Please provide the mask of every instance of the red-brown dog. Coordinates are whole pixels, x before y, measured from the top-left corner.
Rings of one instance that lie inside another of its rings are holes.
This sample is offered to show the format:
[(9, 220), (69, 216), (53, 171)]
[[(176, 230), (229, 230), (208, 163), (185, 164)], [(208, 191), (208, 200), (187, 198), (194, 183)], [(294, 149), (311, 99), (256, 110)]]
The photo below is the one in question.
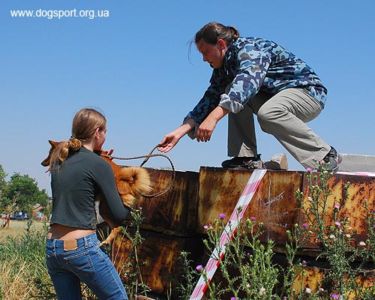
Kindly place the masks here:
[[(125, 206), (132, 208), (134, 207), (138, 198), (152, 190), (151, 185), (150, 177), (148, 173), (144, 168), (136, 167), (123, 167), (114, 163), (107, 151), (101, 151), (100, 156), (109, 163), (113, 171), (118, 191), (121, 198)], [(100, 244), (110, 244), (120, 231), (121, 229), (114, 224), (111, 220), (108, 207), (105, 201), (101, 195), (99, 195), (96, 200), (99, 201), (99, 214), (112, 229), (110, 235)], [(54, 149), (60, 142), (50, 141), (49, 142), (51, 146), (48, 157), (42, 161), (42, 165), (46, 167), (50, 165), (50, 158)]]

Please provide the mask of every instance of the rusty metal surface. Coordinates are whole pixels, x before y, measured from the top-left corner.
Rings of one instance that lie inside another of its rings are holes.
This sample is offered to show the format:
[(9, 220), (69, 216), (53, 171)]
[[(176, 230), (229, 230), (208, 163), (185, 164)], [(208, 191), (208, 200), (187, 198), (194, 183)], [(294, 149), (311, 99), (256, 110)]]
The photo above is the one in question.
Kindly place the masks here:
[[(197, 217), (198, 173), (192, 172), (176, 172), (175, 179), (172, 187), (167, 193), (157, 197), (149, 198), (144, 197), (138, 201), (138, 206), (142, 207), (143, 215), (145, 219), (142, 225), (142, 228), (166, 233), (176, 235), (180, 235), (184, 236), (192, 234), (195, 230)], [(172, 175), (172, 171), (164, 170), (148, 169), (153, 187), (153, 194), (166, 190), (171, 183)]]
[[(298, 189), (304, 191), (303, 206), (308, 207), (310, 201), (307, 196), (308, 183), (306, 178), (307, 174), (302, 172), (284, 171), (267, 171), (243, 218), (255, 217), (258, 222), (263, 222), (265, 233), (261, 239), (271, 239), (281, 246), (287, 241), (286, 230), (291, 228), (298, 222), (301, 226), (307, 220), (297, 203), (295, 193)], [(375, 178), (349, 175), (334, 175), (329, 179), (328, 184), (331, 194), (328, 198), (326, 212), (324, 219), (326, 226), (332, 225), (333, 208), (336, 203), (340, 204), (339, 219), (347, 218), (353, 237), (356, 242), (365, 240), (367, 235), (366, 217), (369, 211), (375, 211)], [(227, 216), (224, 222), (228, 220), (251, 174), (251, 171), (243, 171), (204, 167), (200, 169), (199, 185), (198, 222), (197, 232), (204, 233), (203, 226), (214, 222), (222, 212)], [(304, 254), (317, 255), (316, 249), (320, 246), (312, 240), (304, 244), (305, 249), (312, 249)], [(347, 200), (343, 202), (344, 196), (344, 186), (349, 183)], [(367, 202), (367, 210), (364, 203)]]
[[(296, 291), (296, 294), (305, 294), (306, 288), (310, 288), (313, 293), (318, 292), (319, 288), (323, 288), (322, 283), (327, 273), (327, 270), (314, 267), (303, 267), (303, 269), (298, 271), (299, 273), (293, 282), (292, 288)], [(371, 287), (375, 285), (375, 271), (370, 270), (356, 276), (356, 283), (359, 287), (363, 288), (367, 288)], [(353, 290), (347, 294), (345, 299), (358, 299), (355, 295)], [(344, 282), (347, 279), (343, 278)]]
[[(142, 235), (145, 239), (138, 251), (138, 258), (141, 265), (141, 272), (143, 281), (154, 293), (166, 294), (169, 288), (174, 288), (177, 283), (179, 274), (181, 274), (181, 261), (179, 260), (181, 251), (187, 251), (191, 253), (190, 260), (195, 261), (201, 258), (203, 251), (203, 244), (199, 238), (185, 238), (175, 237), (153, 232), (142, 231)], [(131, 243), (126, 237), (118, 236), (112, 246), (112, 259), (122, 279), (126, 282), (125, 271), (126, 262), (131, 249)]]
[[(142, 226), (144, 241), (139, 251), (139, 260), (145, 264), (141, 269), (144, 281), (154, 292), (165, 295), (171, 281), (177, 278), (178, 260), (181, 251), (189, 251), (194, 253), (193, 260), (200, 263), (204, 263), (202, 258), (210, 253), (203, 253), (202, 236), (205, 232), (203, 226), (214, 222), (220, 213), (225, 213), (228, 220), (251, 174), (251, 171), (236, 171), (219, 168), (201, 167), (200, 173), (190, 172), (177, 172), (173, 188), (165, 195), (149, 199), (140, 199), (139, 204), (143, 209), (145, 220)], [(296, 223), (302, 225), (305, 220), (296, 200), (295, 193), (298, 189), (306, 191), (307, 187), (306, 174), (302, 172), (280, 171), (268, 171), (262, 181), (246, 213), (243, 218), (255, 217), (257, 221), (264, 223), (265, 233), (261, 239), (273, 239), (276, 243), (275, 252), (283, 253), (287, 238), (285, 231)], [(365, 220), (366, 210), (363, 203), (367, 200), (369, 212), (375, 209), (375, 178), (344, 175), (335, 175), (329, 181), (329, 186), (332, 192), (328, 199), (327, 212), (325, 219), (326, 225), (330, 224), (334, 203), (339, 202), (341, 206), (340, 217), (348, 217), (349, 224), (357, 234), (357, 239), (363, 239), (367, 232)], [(324, 277), (324, 269), (313, 268), (309, 263), (304, 277), (297, 277), (295, 283), (296, 288), (316, 288)], [(130, 247), (128, 240), (118, 237), (113, 244), (113, 256), (116, 267), (120, 269), (124, 267)], [(171, 177), (171, 171), (163, 170), (149, 169), (155, 188), (153, 192), (157, 192), (167, 188)], [(374, 285), (374, 270), (357, 278), (364, 287)], [(308, 250), (302, 254), (315, 256), (320, 253), (318, 245), (311, 242), (303, 246)], [(343, 202), (344, 185), (350, 181), (347, 200)], [(309, 200), (306, 196), (302, 201), (307, 205)]]
[[(325, 226), (330, 226), (334, 225), (333, 217), (335, 204), (339, 204), (340, 208), (337, 215), (340, 220), (346, 219), (348, 223), (346, 228), (350, 228), (350, 233), (353, 239), (357, 243), (366, 240), (367, 236), (367, 217), (370, 212), (375, 210), (375, 177), (369, 177), (350, 175), (339, 175), (332, 176), (328, 181), (329, 189), (331, 193), (327, 198), (326, 211), (323, 218)], [(311, 204), (307, 196), (308, 185), (307, 174), (304, 177), (303, 188), (304, 194), (303, 205), (308, 208)], [(318, 245), (312, 241), (311, 241), (304, 246), (308, 247), (317, 247)], [(303, 216), (300, 216), (299, 223), (307, 222), (307, 218)], [(345, 187), (348, 183), (347, 198), (345, 201)], [(319, 201), (323, 201), (322, 197)]]
[[(272, 239), (277, 243), (284, 243), (286, 239), (286, 229), (291, 227), (295, 222), (297, 215), (297, 208), (295, 196), (296, 190), (300, 189), (302, 185), (302, 173), (298, 172), (280, 171), (269, 171), (265, 175), (244, 216), (244, 218), (256, 217), (257, 222), (263, 222), (265, 233), (264, 238), (268, 238)], [(205, 168), (200, 169), (198, 219), (199, 217), (197, 232), (204, 233), (203, 225), (213, 223), (220, 213), (225, 213), (226, 217), (225, 221), (228, 220), (251, 174), (251, 171), (239, 171), (227, 170), (219, 168)]]

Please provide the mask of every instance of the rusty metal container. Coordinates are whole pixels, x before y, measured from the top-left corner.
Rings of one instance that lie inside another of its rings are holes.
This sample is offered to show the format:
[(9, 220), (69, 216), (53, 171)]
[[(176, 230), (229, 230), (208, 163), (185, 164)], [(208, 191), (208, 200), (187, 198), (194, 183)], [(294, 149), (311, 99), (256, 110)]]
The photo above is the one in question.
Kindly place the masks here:
[[(332, 299), (327, 293), (327, 287), (322, 284), (327, 277), (329, 269), (328, 270), (324, 263), (313, 260), (307, 265), (296, 265), (294, 271), (296, 276), (291, 284), (291, 287), (294, 292), (294, 296), (289, 294), (288, 300), (301, 299), (310, 299), (309, 293), (313, 293), (315, 294), (319, 292), (319, 298), (312, 298), (315, 299)], [(362, 299), (358, 295), (359, 290), (375, 286), (375, 270), (364, 270), (355, 276), (355, 280), (357, 287), (357, 291), (352, 285), (346, 295), (345, 299), (356, 300)], [(212, 282), (216, 285), (223, 284), (227, 282), (220, 269), (220, 267), (216, 272)], [(286, 258), (280, 254), (275, 254), (272, 260), (273, 263), (286, 268)], [(237, 268), (229, 271), (233, 278), (237, 278), (241, 275)], [(229, 293), (225, 293), (221, 299), (230, 299), (232, 295)], [(348, 281), (348, 278), (344, 276), (343, 281)], [(282, 276), (278, 280), (283, 281)], [(246, 298), (240, 297), (241, 300)]]
[[(175, 179), (173, 182), (173, 172), (165, 170), (148, 169), (153, 187), (152, 195), (154, 194), (168, 190), (168, 192), (158, 197), (147, 198), (143, 197), (139, 201), (137, 206), (142, 207), (144, 221), (141, 228), (171, 235), (180, 236), (188, 236), (196, 233), (195, 232), (197, 217), (198, 193), (198, 178), (199, 174), (195, 172), (175, 172)], [(171, 184), (174, 185), (169, 190)]]
[[(322, 282), (326, 276), (328, 270), (326, 269), (315, 267), (303, 267), (302, 271), (298, 274), (293, 283), (292, 287), (295, 291), (296, 295), (306, 295), (306, 288), (310, 289), (314, 293), (318, 292)], [(356, 276), (355, 279), (356, 282), (360, 288), (367, 288), (371, 287), (375, 285), (375, 270), (369, 270), (361, 273)], [(357, 294), (359, 292), (352, 289), (346, 295), (345, 299), (352, 300), (356, 300), (360, 299)], [(321, 293), (324, 296), (324, 287)], [(348, 278), (343, 278), (344, 282)], [(291, 299), (298, 299), (298, 297), (294, 297), (296, 298)]]
[[(201, 237), (191, 237), (187, 238), (172, 236), (160, 233), (149, 231), (142, 231), (141, 233), (144, 240), (138, 252), (138, 257), (141, 267), (142, 280), (154, 293), (166, 295), (170, 289), (175, 290), (176, 285), (182, 272), (181, 268), (182, 262), (180, 261), (181, 251), (186, 251), (191, 254), (189, 258), (194, 262), (201, 260), (203, 253), (203, 246)], [(114, 241), (112, 249), (112, 259), (122, 279), (126, 282), (126, 263), (129, 259), (129, 255), (132, 246), (131, 243), (126, 237), (119, 235)]]
[[(296, 222), (298, 212), (296, 200), (295, 196), (295, 192), (302, 187), (303, 175), (301, 172), (275, 171), (269, 171), (265, 175), (243, 218), (255, 217), (258, 222), (262, 222), (264, 225), (265, 234), (264, 238), (272, 239), (278, 244), (284, 244), (286, 240), (286, 229)], [(228, 220), (244, 188), (253, 171), (228, 170), (220, 168), (211, 168), (205, 167), (200, 169), (199, 184), (198, 226), (197, 232), (204, 233), (203, 226), (214, 222), (218, 217), (220, 213), (225, 213), (226, 217), (224, 221)]]
[[(346, 227), (350, 228), (352, 239), (355, 244), (365, 240), (368, 235), (368, 226), (366, 222), (368, 215), (375, 210), (375, 177), (369, 177), (353, 175), (345, 175), (337, 174), (328, 179), (328, 187), (330, 194), (327, 198), (325, 212), (323, 218), (325, 226), (334, 225), (333, 215), (334, 216), (335, 205), (340, 208), (336, 210), (338, 219), (342, 220), (346, 219), (348, 223)], [(309, 185), (308, 178), (315, 175), (304, 174), (303, 189), (304, 193), (303, 206), (307, 208), (311, 206), (311, 199), (307, 198)], [(307, 249), (319, 249), (319, 245), (314, 240), (310, 240), (303, 245)], [(302, 211), (299, 212), (298, 223), (301, 225), (308, 220)], [(319, 201), (324, 201), (322, 196)]]
[[(252, 172), (245, 170), (228, 170), (220, 168), (202, 167), (199, 173), (193, 172), (176, 172), (176, 179), (170, 191), (159, 197), (140, 199), (138, 204), (142, 209), (145, 220), (142, 226), (143, 236), (145, 240), (139, 251), (140, 261), (145, 263), (141, 270), (145, 283), (155, 292), (165, 295), (173, 281), (177, 278), (178, 260), (181, 251), (193, 252), (193, 262), (204, 263), (209, 254), (204, 252), (202, 240), (205, 236), (204, 225), (212, 223), (216, 220), (221, 212), (227, 216), (224, 221), (228, 220)], [(287, 238), (286, 230), (291, 228), (297, 223), (301, 225), (306, 221), (295, 195), (297, 190), (307, 192), (308, 187), (307, 174), (303, 172), (291, 171), (267, 171), (243, 218), (255, 217), (258, 222), (263, 222), (265, 234), (261, 236), (263, 240), (272, 239), (276, 244), (275, 251), (282, 255)], [(328, 197), (327, 206), (327, 212), (324, 218), (326, 226), (332, 223), (332, 214), (335, 203), (340, 203), (340, 217), (348, 217), (350, 226), (356, 231), (355, 241), (359, 241), (367, 235), (368, 228), (365, 221), (365, 217), (368, 211), (375, 210), (375, 178), (337, 174), (330, 178), (328, 184), (332, 194)], [(113, 255), (115, 264), (118, 269), (122, 268), (127, 257), (130, 247), (129, 241), (124, 238), (118, 237), (113, 244)], [(172, 177), (172, 171), (149, 169), (155, 188), (153, 192), (161, 191), (167, 188)], [(295, 284), (304, 287), (313, 287), (313, 283), (321, 280), (325, 270), (308, 268), (309, 280), (297, 278)], [(306, 255), (312, 255), (309, 259), (313, 261), (320, 250), (319, 246), (313, 239), (303, 245)], [(369, 284), (374, 284), (373, 270), (368, 274), (359, 278), (365, 286)], [(310, 200), (304, 196), (303, 205), (308, 206)], [(347, 201), (342, 201), (344, 193), (348, 194)], [(366, 200), (368, 209), (363, 206)]]

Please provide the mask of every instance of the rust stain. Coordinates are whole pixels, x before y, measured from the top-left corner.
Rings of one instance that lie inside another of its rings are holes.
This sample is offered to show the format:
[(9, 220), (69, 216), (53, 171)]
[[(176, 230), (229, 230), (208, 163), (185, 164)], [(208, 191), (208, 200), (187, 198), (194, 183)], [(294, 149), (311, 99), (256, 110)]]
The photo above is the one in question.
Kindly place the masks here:
[(296, 294), (299, 294), (303, 289), (303, 291), (307, 288), (309, 288), (314, 292), (318, 291), (319, 287), (323, 280), (324, 276), (323, 272), (321, 271), (316, 267), (305, 267), (302, 269), (296, 269), (296, 273), (298, 274), (294, 280), (292, 285), (292, 289), (296, 290)]
[[(302, 181), (302, 177), (301, 173), (295, 172), (289, 172), (271, 171), (266, 173), (243, 218), (255, 217), (258, 221), (263, 223), (266, 232), (264, 238), (271, 238), (278, 242), (284, 242), (286, 238), (285, 229), (290, 227), (295, 222), (296, 216), (296, 210), (295, 191), (300, 188)], [(202, 168), (200, 172), (199, 193), (199, 205), (198, 207), (199, 223), (198, 231), (204, 233), (202, 226), (206, 224), (213, 223), (220, 213), (225, 213), (228, 220), (251, 174), (251, 171), (234, 171), (211, 168)]]
[[(310, 288), (313, 293), (315, 293), (321, 288), (325, 288), (321, 286), (323, 282), (328, 270), (322, 269), (315, 267), (303, 267), (302, 269), (300, 268), (296, 269), (297, 275), (293, 282), (292, 289), (294, 289), (297, 295), (302, 291), (305, 291), (306, 288)], [(357, 285), (361, 288), (367, 288), (375, 286), (375, 271), (368, 271), (368, 272), (360, 274), (355, 278)], [(347, 294), (345, 299), (357, 299), (353, 290), (350, 290)], [(343, 278), (344, 281), (349, 279)]]
[[(141, 272), (143, 281), (155, 292), (160, 293), (165, 293), (174, 275), (174, 270), (177, 266), (177, 260), (183, 248), (184, 239), (163, 237), (157, 234), (147, 233), (145, 235), (146, 239), (140, 247), (137, 255), (141, 265)], [(114, 263), (120, 275), (124, 281), (128, 280), (125, 276), (127, 270), (124, 269), (129, 258), (129, 254), (131, 250), (131, 242), (125, 237), (118, 237), (112, 245), (112, 254)]]
[[(285, 230), (293, 227), (295, 223), (302, 225), (306, 220), (296, 200), (295, 193), (298, 189), (302, 189), (307, 196), (308, 188), (306, 174), (299, 172), (283, 171), (268, 171), (263, 179), (243, 218), (253, 217), (264, 224), (265, 233), (262, 238), (267, 239), (271, 238), (277, 243), (284, 244), (287, 238)], [(328, 198), (324, 221), (327, 226), (332, 224), (333, 209), (336, 203), (340, 204), (339, 218), (348, 220), (348, 226), (352, 227), (353, 235), (356, 242), (364, 239), (367, 233), (366, 218), (368, 211), (374, 210), (375, 202), (375, 178), (343, 175), (331, 176), (328, 182), (329, 189), (331, 193)], [(214, 222), (220, 213), (224, 213), (228, 220), (251, 174), (251, 171), (234, 171), (217, 168), (205, 168), (200, 169), (199, 188), (198, 217), (198, 225), (197, 232), (204, 233), (203, 226)], [(304, 246), (308, 248), (319, 247), (313, 240)], [(344, 199), (346, 182), (350, 183), (347, 192), (348, 198)], [(309, 207), (309, 200), (305, 197), (302, 202), (305, 207)], [(367, 202), (367, 209), (364, 207)]]
[(199, 192), (198, 221), (198, 226), (197, 231), (203, 232), (203, 226), (212, 222), (217, 218), (220, 213), (225, 213), (229, 219), (229, 217), (235, 205), (234, 199), (238, 199), (252, 172), (246, 171), (231, 171), (219, 168), (201, 168), (199, 179)]
[[(144, 220), (142, 228), (155, 230), (160, 232), (165, 231), (170, 231), (177, 235), (183, 235), (194, 230), (197, 217), (190, 212), (197, 206), (197, 198), (198, 188), (196, 183), (198, 182), (198, 174), (191, 172), (176, 172), (174, 181), (172, 187), (167, 193), (157, 197), (148, 198), (144, 197), (138, 201), (138, 207), (142, 208)], [(150, 169), (149, 172), (154, 188), (153, 194), (166, 190), (172, 183), (172, 171), (164, 170), (156, 170)]]
[[(340, 206), (337, 217), (341, 220), (347, 220), (348, 224), (348, 227), (351, 227), (351, 233), (356, 244), (367, 237), (367, 227), (366, 220), (369, 212), (375, 209), (375, 178), (369, 177), (364, 177), (348, 175), (342, 175), (338, 174), (330, 178), (328, 182), (330, 193), (327, 199), (326, 209), (323, 220), (326, 226), (333, 225), (334, 208), (335, 204), (339, 204)], [(303, 203), (305, 207), (309, 207), (310, 203), (307, 197), (308, 185), (307, 180), (305, 175), (304, 182), (304, 188), (303, 188), (305, 196)], [(310, 241), (309, 247), (314, 245), (314, 243)], [(345, 193), (345, 186), (348, 184), (348, 187)], [(323, 201), (322, 197), (319, 201)], [(348, 196), (345, 198), (345, 194)]]

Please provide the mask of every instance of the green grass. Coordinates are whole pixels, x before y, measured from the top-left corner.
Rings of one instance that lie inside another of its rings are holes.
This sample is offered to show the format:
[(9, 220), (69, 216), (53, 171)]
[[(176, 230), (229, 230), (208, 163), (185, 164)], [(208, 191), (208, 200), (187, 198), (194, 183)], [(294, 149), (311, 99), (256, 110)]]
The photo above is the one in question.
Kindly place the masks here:
[(47, 229), (46, 224), (40, 222), (22, 221), (11, 221), (10, 227), (1, 229), (0, 252), (0, 299), (54, 299), (54, 291), (45, 264), (45, 244)]
[[(4, 242), (7, 238), (8, 237), (17, 238), (22, 236), (27, 228), (27, 221), (20, 221), (12, 220), (11, 219), (9, 228), (0, 228), (0, 244)], [(32, 228), (36, 230), (40, 230), (43, 228), (44, 224), (43, 222), (35, 221), (33, 221)]]

